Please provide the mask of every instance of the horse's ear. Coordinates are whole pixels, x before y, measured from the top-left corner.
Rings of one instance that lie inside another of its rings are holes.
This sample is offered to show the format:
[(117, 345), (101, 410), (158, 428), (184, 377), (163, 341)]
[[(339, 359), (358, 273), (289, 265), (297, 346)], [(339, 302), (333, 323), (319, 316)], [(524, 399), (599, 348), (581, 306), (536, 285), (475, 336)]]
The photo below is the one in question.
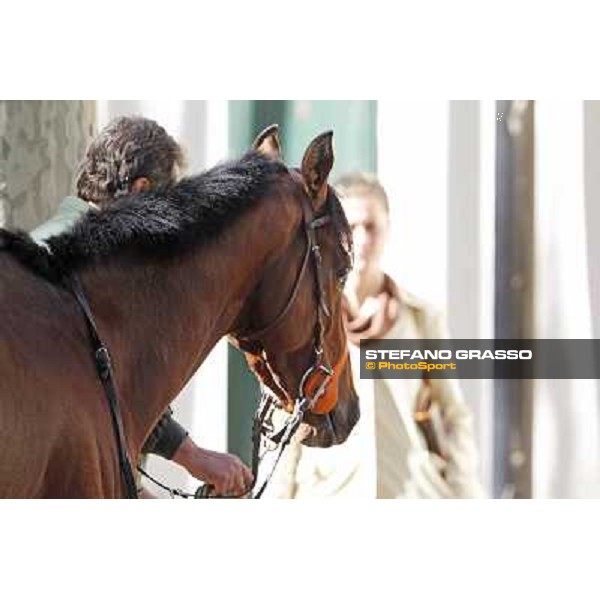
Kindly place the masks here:
[(309, 145), (302, 160), (301, 171), (307, 186), (308, 192), (316, 209), (320, 207), (327, 197), (327, 180), (334, 163), (333, 142), (332, 144), (333, 132), (329, 131), (318, 135)]
[(264, 129), (256, 138), (252, 146), (252, 149), (274, 159), (280, 160), (282, 157), (281, 146), (279, 138), (279, 127), (277, 124), (273, 124)]

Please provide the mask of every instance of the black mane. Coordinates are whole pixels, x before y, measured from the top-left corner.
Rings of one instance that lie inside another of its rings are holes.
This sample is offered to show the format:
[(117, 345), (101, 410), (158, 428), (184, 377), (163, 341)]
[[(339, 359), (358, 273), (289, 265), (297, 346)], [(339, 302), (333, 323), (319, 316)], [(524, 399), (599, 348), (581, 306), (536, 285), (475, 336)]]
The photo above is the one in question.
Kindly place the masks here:
[(284, 165), (251, 151), (238, 160), (220, 164), (200, 175), (183, 179), (177, 184), (150, 192), (124, 197), (102, 211), (88, 213), (80, 219), (71, 231), (49, 238), (46, 242), (51, 251), (38, 245), (25, 233), (0, 230), (0, 249), (8, 249), (23, 263), (46, 277), (54, 280), (75, 269), (91, 264), (101, 258), (129, 251), (157, 258), (213, 239), (250, 208), (265, 194), (277, 175), (287, 170)]

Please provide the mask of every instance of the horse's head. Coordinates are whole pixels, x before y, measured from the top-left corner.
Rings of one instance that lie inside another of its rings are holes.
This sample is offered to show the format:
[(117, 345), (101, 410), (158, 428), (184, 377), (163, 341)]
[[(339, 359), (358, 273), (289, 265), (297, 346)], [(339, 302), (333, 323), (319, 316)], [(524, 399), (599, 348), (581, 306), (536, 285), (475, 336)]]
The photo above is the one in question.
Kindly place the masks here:
[[(287, 170), (277, 186), (277, 200), (281, 207), (277, 223), (263, 223), (265, 235), (271, 230), (285, 231), (285, 242), (278, 247), (268, 262), (243, 312), (239, 327), (234, 337), (245, 352), (250, 367), (277, 398), (281, 407), (291, 413), (302, 403), (304, 411), (303, 444), (324, 447), (344, 442), (359, 418), (358, 398), (353, 385), (341, 307), (343, 285), (352, 263), (351, 233), (338, 199), (327, 182), (333, 163), (332, 132), (327, 132), (314, 139), (306, 149), (300, 169)], [(253, 148), (275, 160), (281, 160), (277, 126), (271, 126), (258, 136)]]

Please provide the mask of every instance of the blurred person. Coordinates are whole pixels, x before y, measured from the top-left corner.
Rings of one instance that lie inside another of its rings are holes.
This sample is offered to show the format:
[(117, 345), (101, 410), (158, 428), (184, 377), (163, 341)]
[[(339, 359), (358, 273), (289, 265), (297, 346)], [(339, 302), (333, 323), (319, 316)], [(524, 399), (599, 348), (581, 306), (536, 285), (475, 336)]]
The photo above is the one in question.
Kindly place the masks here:
[[(267, 497), (291, 498), (340, 497), (367, 498), (478, 498), (484, 495), (477, 473), (478, 462), (472, 429), (472, 415), (464, 400), (457, 379), (360, 379), (357, 375), (355, 385), (360, 398), (361, 419), (345, 444), (325, 450), (303, 446), (295, 441), (289, 448), (277, 469)], [(448, 337), (445, 319), (440, 312), (402, 288), (382, 270), (380, 263), (389, 233), (389, 204), (385, 190), (374, 175), (355, 173), (342, 176), (335, 185), (353, 232), (355, 262), (345, 287), (346, 325), (354, 374), (359, 373), (359, 344), (362, 339), (440, 339)], [(438, 409), (443, 429), (443, 453), (434, 452), (416, 421), (417, 404), (421, 405), (427, 386), (432, 409)]]
[[(82, 215), (91, 210), (103, 210), (121, 197), (150, 190), (156, 187), (170, 185), (176, 182), (184, 164), (183, 152), (175, 140), (157, 122), (141, 117), (118, 117), (107, 125), (92, 141), (78, 170), (76, 181), (77, 196), (68, 196), (62, 200), (54, 216), (31, 232), (31, 237), (40, 244), (50, 237), (58, 235), (71, 228)], [(156, 454), (185, 468), (191, 476), (213, 486), (215, 494), (239, 495), (248, 489), (253, 481), (252, 473), (236, 455), (212, 451), (198, 447), (185, 430), (173, 417), (170, 408), (161, 418), (147, 439), (142, 450), (142, 454)], [(152, 498), (146, 489), (139, 489), (140, 497)]]

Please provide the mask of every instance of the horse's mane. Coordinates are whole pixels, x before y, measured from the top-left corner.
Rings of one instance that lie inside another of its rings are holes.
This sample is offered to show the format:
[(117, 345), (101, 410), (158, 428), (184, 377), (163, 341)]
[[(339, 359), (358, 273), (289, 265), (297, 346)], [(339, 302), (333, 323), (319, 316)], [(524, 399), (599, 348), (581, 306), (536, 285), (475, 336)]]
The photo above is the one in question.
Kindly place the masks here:
[(77, 268), (92, 264), (100, 258), (120, 254), (127, 251), (157, 258), (214, 239), (251, 207), (265, 194), (277, 175), (287, 170), (284, 165), (255, 152), (249, 152), (240, 159), (220, 164), (197, 176), (185, 178), (173, 185), (148, 192), (121, 198), (103, 211), (86, 213), (70, 231), (50, 238), (46, 241), (48, 248), (37, 245), (25, 232), (14, 232), (0, 229), (0, 249), (8, 250), (23, 263), (47, 278), (55, 280)]

